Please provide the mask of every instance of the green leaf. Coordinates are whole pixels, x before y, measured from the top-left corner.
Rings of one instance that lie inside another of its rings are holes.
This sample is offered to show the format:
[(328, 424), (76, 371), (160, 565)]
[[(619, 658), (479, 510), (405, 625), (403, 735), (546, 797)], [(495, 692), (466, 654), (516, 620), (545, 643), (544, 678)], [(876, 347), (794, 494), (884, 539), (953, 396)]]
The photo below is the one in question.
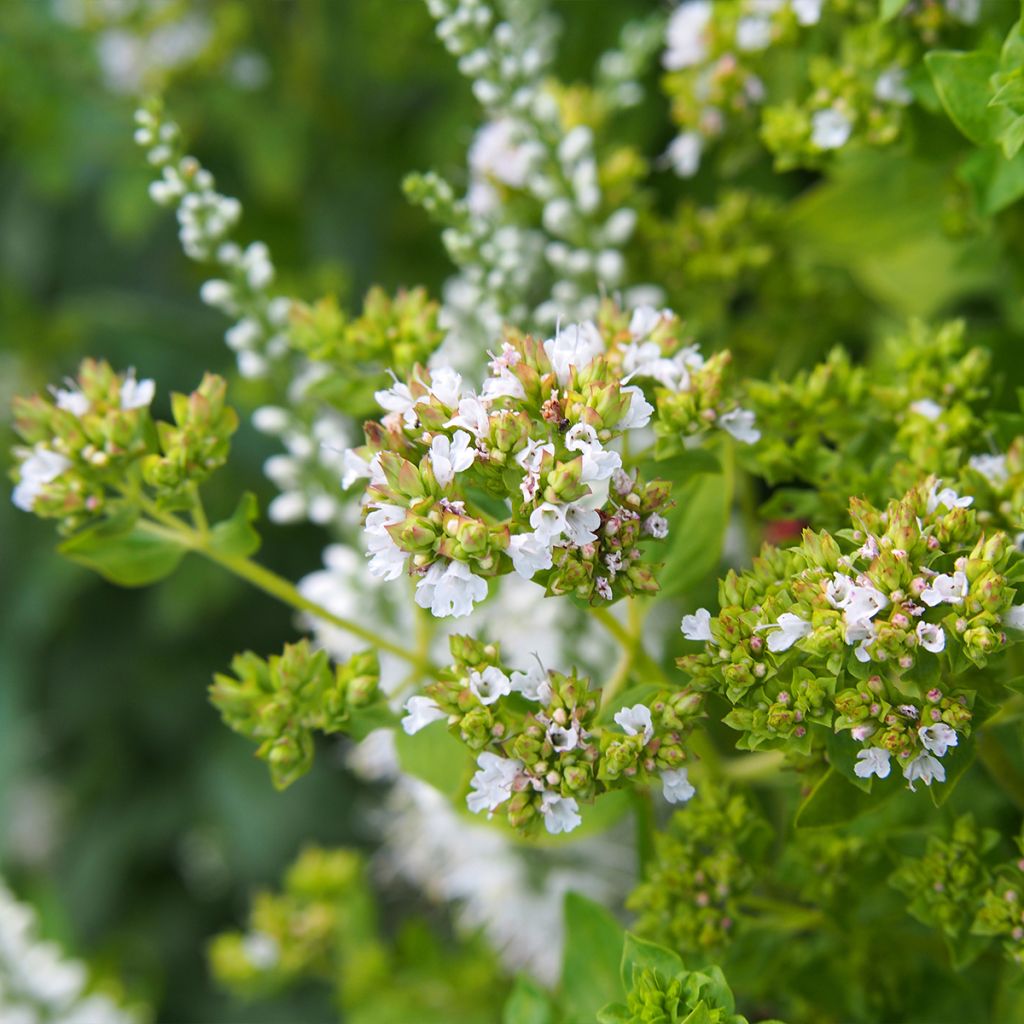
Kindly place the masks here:
[(961, 739), (956, 747), (948, 750), (942, 761), (946, 774), (945, 783), (936, 783), (929, 787), (931, 797), (935, 806), (940, 807), (946, 803), (952, 794), (957, 784), (972, 764), (976, 755), (976, 745), (974, 735), (965, 740)]
[(619, 979), (620, 956), (623, 944), (623, 931), (610, 911), (578, 894), (569, 891), (565, 900), (566, 937), (563, 963), (561, 992), (567, 1024), (591, 1024), (599, 1011), (609, 1003), (622, 998)]
[(682, 960), (674, 951), (655, 943), (640, 938), (632, 933), (626, 933), (622, 951), (620, 974), (623, 986), (627, 992), (633, 987), (635, 974), (646, 969), (657, 971), (666, 982), (671, 980), (685, 970)]
[(380, 728), (392, 728), (396, 726), (399, 720), (386, 704), (382, 702), (359, 708), (353, 708), (349, 713), (349, 718), (346, 729), (347, 733), (357, 740), (363, 739), (370, 733)]
[(925, 55), (925, 62), (943, 106), (956, 127), (969, 139), (978, 145), (986, 145), (994, 141), (1006, 116), (1003, 110), (988, 106), (992, 95), (990, 80), (999, 69), (998, 60), (994, 55), (982, 52), (931, 51)]
[(517, 976), (511, 992), (503, 1007), (502, 1024), (554, 1024), (554, 1009), (548, 996), (535, 982), (524, 976)]
[(696, 1005), (688, 1016), (682, 1022), (682, 1024), (714, 1024), (713, 1020), (707, 1007), (704, 1001), (700, 1000)]
[(1024, 115), (1016, 118), (1000, 135), (999, 142), (1006, 160), (1011, 160), (1016, 156), (1024, 142)]
[(450, 797), (457, 797), (465, 782), (470, 764), (468, 750), (460, 741), (449, 733), (442, 723), (432, 724), (411, 737), (402, 730), (396, 730), (395, 735), (397, 753), (403, 770), (423, 780)]
[(235, 511), (230, 518), (213, 526), (210, 535), (210, 547), (221, 555), (239, 557), (249, 557), (259, 549), (261, 541), (260, 536), (251, 525), (258, 517), (258, 503), (254, 494), (246, 492), (241, 498)]
[(663, 596), (670, 596), (681, 593), (697, 584), (716, 568), (719, 562), (729, 518), (733, 487), (731, 473), (702, 474), (673, 493), (677, 506), (670, 519), (670, 544), (663, 569), (660, 574)]
[(999, 149), (991, 147), (972, 153), (958, 168), (957, 174), (968, 186), (981, 213), (986, 216), (992, 216), (1008, 206), (1024, 195), (1024, 152), (1018, 152), (1012, 160), (1006, 160)]
[(848, 821), (877, 803), (879, 797), (859, 790), (835, 768), (830, 767), (798, 809), (794, 824), (799, 828), (831, 826)]
[(132, 517), (122, 516), (89, 528), (64, 541), (57, 550), (66, 557), (97, 572), (109, 581), (122, 586), (130, 587), (147, 585), (163, 579), (174, 571), (188, 549), (172, 537), (171, 531), (149, 525)]
[(599, 1011), (597, 1015), (597, 1024), (631, 1024), (632, 1019), (628, 1008), (625, 1004), (619, 1003), (610, 1003)]
[(880, 0), (879, 7), (879, 18), (884, 22), (889, 21), (896, 17), (903, 9), (910, 0)]

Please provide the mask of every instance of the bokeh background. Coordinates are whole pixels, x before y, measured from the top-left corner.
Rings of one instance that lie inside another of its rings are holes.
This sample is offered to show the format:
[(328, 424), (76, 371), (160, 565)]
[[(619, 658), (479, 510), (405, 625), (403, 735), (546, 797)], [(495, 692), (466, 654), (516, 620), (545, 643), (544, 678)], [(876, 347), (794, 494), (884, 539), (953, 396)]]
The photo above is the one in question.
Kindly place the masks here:
[[(222, 191), (244, 201), (243, 238), (268, 242), (284, 292), (311, 299), (333, 291), (354, 308), (369, 285), (426, 285), (435, 296), (450, 268), (434, 226), (402, 196), (401, 179), (412, 170), (433, 168), (464, 182), (465, 153), (479, 119), (468, 87), (435, 37), (421, 0), (230, 0), (163, 4), (12, 0), (0, 16), (0, 427), (7, 460), (10, 397), (56, 383), (90, 353), (158, 380), (158, 412), (169, 390), (191, 390), (206, 369), (234, 377), (233, 357), (222, 341), (227, 322), (197, 299), (204, 272), (181, 255), (174, 219), (146, 195), (150, 173), (131, 136), (138, 92), (156, 87)], [(340, 748), (322, 750), (313, 772), (285, 794), (275, 793), (248, 743), (226, 730), (205, 697), (208, 681), (241, 649), (271, 651), (297, 635), (289, 612), (196, 559), (156, 588), (122, 591), (55, 556), (53, 528), (3, 502), (0, 512), (0, 875), (41, 910), (44, 931), (151, 1003), (158, 1021), (333, 1020), (327, 991), (311, 990), (257, 1005), (235, 1004), (211, 985), (204, 958), (207, 939), (242, 920), (253, 888), (277, 885), (283, 869), (307, 841), (367, 847), (366, 815), (380, 796), (346, 773)], [(652, 5), (618, 0), (612, 3), (566, 3), (562, 70), (567, 77), (589, 75), (594, 56), (612, 44), (622, 23)], [(274, 493), (259, 471), (274, 443), (249, 428), (243, 416), (231, 464), (217, 480), (227, 510), (231, 495), (255, 486), (264, 506)], [(318, 567), (324, 537), (312, 527), (266, 529), (261, 559), (293, 579)], [(637, 117), (636, 132), (671, 136), (667, 120)], [(244, 412), (246, 383), (234, 380), (231, 393)]]

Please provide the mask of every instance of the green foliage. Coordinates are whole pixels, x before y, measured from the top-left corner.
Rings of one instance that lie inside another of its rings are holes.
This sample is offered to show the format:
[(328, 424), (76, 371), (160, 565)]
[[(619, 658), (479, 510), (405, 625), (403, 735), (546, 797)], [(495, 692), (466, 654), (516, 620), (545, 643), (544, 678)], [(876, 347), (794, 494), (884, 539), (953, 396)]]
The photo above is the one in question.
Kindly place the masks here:
[(267, 762), (275, 788), (284, 789), (310, 770), (314, 752), (313, 732), (344, 733), (360, 739), (371, 730), (393, 721), (378, 690), (379, 669), (376, 651), (364, 651), (332, 669), (327, 652), (313, 649), (305, 638), (265, 660), (249, 651), (234, 658), (231, 666), (234, 677), (217, 673), (209, 697), (230, 729), (259, 744), (256, 755)]

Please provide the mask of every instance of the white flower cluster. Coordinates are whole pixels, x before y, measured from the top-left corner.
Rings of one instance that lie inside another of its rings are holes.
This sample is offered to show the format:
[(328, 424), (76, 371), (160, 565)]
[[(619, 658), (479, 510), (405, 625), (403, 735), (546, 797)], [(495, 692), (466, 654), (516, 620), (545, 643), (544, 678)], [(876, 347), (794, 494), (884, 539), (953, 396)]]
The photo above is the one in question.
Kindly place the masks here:
[[(489, 364), (491, 372), (478, 395), (464, 387), (462, 376), (450, 367), (434, 368), (427, 396), (416, 400), (401, 382), (375, 396), (389, 416), (399, 417), (408, 425), (417, 423), (416, 404), (436, 399), (455, 414), (444, 426), (460, 427), (451, 438), (439, 433), (431, 438), (429, 457), (436, 481), (444, 488), (486, 451), (480, 447), (489, 436), (493, 402), (504, 397), (524, 398), (523, 385), (510, 369), (519, 354), (508, 344)], [(567, 544), (579, 546), (595, 541), (601, 520), (598, 510), (606, 503), (612, 478), (623, 469), (620, 454), (604, 448), (593, 428), (581, 423), (567, 430), (566, 447), (582, 455), (582, 483), (589, 487), (589, 495), (567, 504), (539, 501), (529, 516), (531, 530), (511, 537), (508, 550), (516, 572), (526, 580), (553, 565), (553, 548)], [(488, 593), (487, 582), (462, 562), (438, 558), (418, 578), (415, 601), (438, 617), (467, 615)], [(390, 529), (406, 519), (405, 508), (373, 500), (370, 495), (364, 533), (371, 575), (393, 581), (405, 573), (410, 556), (393, 540)], [(560, 385), (567, 385), (572, 367), (582, 371), (606, 349), (597, 326), (589, 321), (563, 328), (543, 345)], [(514, 460), (526, 474), (520, 487), (526, 501), (537, 498), (541, 464), (546, 455), (554, 455), (554, 444), (531, 440)], [(629, 430), (647, 427), (653, 410), (638, 385), (623, 388), (631, 397), (630, 409), (618, 429)], [(355, 451), (347, 451), (346, 486), (366, 477), (373, 483), (384, 482), (378, 458), (365, 463)], [(651, 532), (660, 531), (661, 521), (651, 526)]]
[[(958, 735), (952, 727), (940, 721), (931, 725), (923, 725), (918, 728), (918, 734), (923, 750), (903, 764), (902, 771), (910, 790), (914, 792), (914, 781), (920, 781), (930, 786), (933, 781), (945, 782), (945, 768), (939, 759), (943, 757), (949, 749), (958, 746)], [(857, 776), (866, 779), (876, 774), (881, 780), (887, 778), (891, 771), (889, 750), (883, 747), (873, 746), (859, 750), (854, 771)], [(904, 710), (908, 717), (917, 717), (917, 707), (907, 706)], [(864, 739), (867, 735), (855, 733), (855, 738)]]
[[(564, 133), (557, 102), (546, 85), (553, 60), (555, 25), (534, 0), (504, 0), (502, 20), (484, 0), (428, 0), (428, 7), (438, 22), (437, 35), (459, 62), (488, 118), (469, 151), (470, 186), (464, 200), (456, 201), (450, 188), (434, 176), (420, 178), (420, 203), (450, 224), (442, 238), (460, 273), (446, 288), (446, 318), (457, 342), (477, 344), (504, 321), (552, 326), (561, 314), (577, 319), (593, 316), (600, 292), (620, 287), (626, 275), (622, 249), (633, 232), (637, 216), (632, 209), (605, 210), (591, 130), (582, 124)], [(651, 48), (651, 30), (632, 25), (621, 50), (606, 54), (598, 77), (618, 103), (626, 105), (638, 99), (636, 78)], [(508, 189), (525, 194), (541, 207), (540, 224), (523, 222), (523, 213), (504, 202)]]
[(18, 902), (0, 881), (0, 1020), (5, 1024), (47, 1024), (54, 1021), (63, 1024), (134, 1024), (136, 1017), (121, 1008), (108, 997), (99, 993), (88, 993), (88, 974), (83, 964), (65, 958), (57, 945), (37, 939), (35, 915), (29, 907)]
[(236, 352), (240, 372), (247, 377), (266, 377), (271, 362), (281, 358), (289, 351), (286, 330), (292, 301), (269, 292), (275, 273), (266, 244), (255, 241), (244, 248), (229, 239), (242, 214), (239, 200), (216, 192), (213, 175), (192, 156), (177, 156), (179, 133), (177, 125), (143, 108), (136, 112), (136, 142), (147, 150), (148, 161), (162, 175), (150, 185), (150, 197), (161, 206), (176, 206), (180, 239), (186, 255), (197, 261), (217, 263), (224, 277), (205, 281), (200, 293), (203, 301), (238, 321), (225, 335), (226, 343)]

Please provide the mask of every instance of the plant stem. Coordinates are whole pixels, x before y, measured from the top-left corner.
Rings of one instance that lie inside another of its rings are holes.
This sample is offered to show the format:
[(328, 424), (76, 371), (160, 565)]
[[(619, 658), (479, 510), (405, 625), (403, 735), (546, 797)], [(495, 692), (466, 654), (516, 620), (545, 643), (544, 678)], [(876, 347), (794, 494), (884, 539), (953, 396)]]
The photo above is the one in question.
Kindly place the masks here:
[(671, 690), (677, 688), (664, 670), (643, 648), (640, 633), (642, 616), (633, 620), (634, 610), (630, 609), (631, 623), (637, 631), (635, 636), (613, 616), (607, 608), (600, 607), (590, 610), (593, 615), (619, 643), (624, 651), (631, 654), (632, 662), (636, 667), (652, 677), (654, 681)]
[(176, 517), (154, 507), (147, 507), (147, 512), (159, 521), (141, 520), (138, 525), (153, 535), (160, 536), (205, 557), (261, 590), (297, 610), (304, 611), (381, 649), (389, 652), (420, 669), (425, 667), (419, 653), (406, 649), (355, 622), (334, 614), (327, 609), (303, 596), (290, 581), (246, 557), (222, 554), (208, 544), (208, 535), (193, 529)]

